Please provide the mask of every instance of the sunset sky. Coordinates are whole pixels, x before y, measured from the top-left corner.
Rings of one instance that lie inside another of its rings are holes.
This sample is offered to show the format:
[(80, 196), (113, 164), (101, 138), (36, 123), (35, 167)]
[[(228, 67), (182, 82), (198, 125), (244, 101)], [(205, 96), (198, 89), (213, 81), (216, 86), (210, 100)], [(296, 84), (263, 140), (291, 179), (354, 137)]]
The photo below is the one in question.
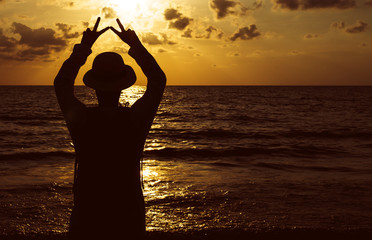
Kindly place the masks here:
[[(98, 16), (102, 18), (99, 29), (112, 25), (118, 29), (115, 19), (120, 18), (125, 27), (129, 27), (135, 30), (144, 44), (157, 60), (167, 76), (169, 85), (372, 85), (372, 0), (182, 0), (68, 0), (0, 0), (0, 85), (51, 85), (62, 63), (71, 53), (73, 45), (80, 42), (82, 33), (88, 26), (92, 28)], [(82, 84), (82, 76), (91, 66), (94, 56), (105, 51), (114, 51), (122, 54), (125, 62), (134, 67), (138, 77), (137, 84), (144, 85), (146, 79), (131, 57), (127, 53), (128, 48), (112, 31), (106, 31), (93, 46), (93, 53), (81, 69), (75, 84)]]

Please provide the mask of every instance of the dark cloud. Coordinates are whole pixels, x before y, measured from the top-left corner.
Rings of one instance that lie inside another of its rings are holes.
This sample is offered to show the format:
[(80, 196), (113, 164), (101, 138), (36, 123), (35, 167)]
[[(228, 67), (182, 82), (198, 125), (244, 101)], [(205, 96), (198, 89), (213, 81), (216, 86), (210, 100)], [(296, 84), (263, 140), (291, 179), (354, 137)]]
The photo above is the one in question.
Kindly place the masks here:
[(182, 14), (178, 12), (178, 10), (170, 8), (168, 9), (166, 9), (164, 13), (165, 19), (167, 20), (171, 20), (176, 19), (182, 16)]
[(358, 20), (355, 25), (349, 26), (345, 26), (347, 25), (343, 22), (336, 22), (331, 24), (331, 27), (334, 28), (339, 29), (347, 33), (348, 33), (352, 34), (365, 32), (368, 26), (369, 25), (365, 22), (360, 20)]
[(188, 26), (189, 26), (191, 22), (194, 19), (187, 17), (183, 16), (183, 14), (179, 12), (179, 11), (175, 9), (169, 8), (170, 9), (166, 9), (164, 13), (164, 16), (166, 20), (170, 21), (169, 26), (169, 28), (171, 28), (179, 30), (183, 30)]
[(16, 46), (16, 48), (9, 48), (6, 50), (0, 48), (0, 59), (19, 61), (32, 61), (38, 59), (38, 60), (47, 61), (51, 61), (50, 55), (51, 53), (51, 49), (47, 47), (35, 47), (31, 48), (29, 47), (23, 48), (19, 46)]
[(305, 0), (307, 1), (303, 1), (304, 9), (321, 8), (332, 8), (345, 9), (352, 8), (356, 6), (356, 1), (354, 0)]
[(206, 34), (204, 37), (204, 38), (209, 39), (211, 38), (212, 34), (216, 33), (215, 34), (215, 36), (219, 39), (221, 39), (224, 33), (220, 30), (219, 30), (213, 26), (209, 26), (206, 30), (205, 28)]
[(75, 32), (71, 33), (71, 31), (73, 27), (72, 25), (68, 25), (63, 23), (57, 23), (56, 25), (58, 30), (62, 31), (64, 38), (68, 39), (72, 38), (76, 38), (80, 35), (79, 32)]
[(192, 38), (192, 30), (190, 29), (186, 29), (188, 30), (184, 31), (183, 35), (180, 37), (188, 38)]
[(217, 38), (220, 39), (223, 37), (224, 34), (221, 30), (221, 32), (217, 34)]
[(262, 7), (263, 5), (263, 4), (262, 0), (257, 0), (253, 3), (252, 7), (253, 9), (257, 9)]
[(20, 35), (22, 37), (19, 41), (20, 44), (24, 44), (29, 46), (32, 47), (41, 47), (47, 45), (62, 46), (66, 46), (66, 40), (63, 39), (55, 36), (55, 32), (53, 29), (47, 28), (32, 29), (29, 27), (23, 24), (15, 22), (14, 21), (12, 25), (13, 27), (13, 32)]
[(365, 5), (371, 7), (372, 7), (372, 0), (366, 0)]
[(352, 8), (356, 6), (356, 1), (354, 0), (272, 0), (275, 8), (287, 9), (292, 10), (296, 10), (300, 9), (304, 10), (311, 9), (334, 8), (339, 9), (347, 9)]
[(209, 39), (211, 35), (214, 31), (218, 31), (217, 30), (215, 27), (211, 26), (209, 26), (206, 30), (207, 33), (206, 38)]
[(365, 22), (358, 20), (356, 24), (352, 26), (347, 27), (345, 30), (347, 33), (358, 33), (365, 32), (367, 28), (368, 24)]
[(183, 30), (191, 23), (192, 19), (187, 17), (181, 17), (179, 18), (175, 21), (169, 23), (169, 28), (175, 28), (173, 29)]
[(210, 8), (214, 11), (215, 11), (217, 15), (216, 14), (217, 19), (221, 19), (229, 15), (237, 15), (244, 16), (248, 14), (250, 10), (255, 10), (261, 7), (262, 7), (263, 3), (262, 0), (258, 0), (254, 1), (250, 7), (243, 5), (240, 1), (236, 0), (210, 0), (209, 3)]
[(87, 22), (83, 21), (82, 24), (85, 28), (88, 28), (89, 26), (89, 22)]
[(50, 51), (51, 50), (46, 47), (42, 47), (38, 48), (30, 48), (23, 50), (21, 50), (18, 54), (18, 55), (30, 60), (34, 59), (38, 57), (41, 57), (49, 55)]
[(255, 24), (253, 24), (248, 27), (240, 28), (237, 32), (233, 34), (230, 38), (231, 41), (236, 41), (237, 39), (246, 40), (250, 40), (258, 37), (262, 34), (258, 31), (257, 32), (257, 28)]
[(217, 19), (221, 19), (225, 17), (230, 14), (236, 14), (236, 12), (234, 9), (234, 8), (237, 4), (238, 3), (232, 0), (210, 0), (210, 5), (211, 9), (215, 11), (217, 14)]
[(68, 39), (74, 38), (80, 35), (76, 32), (71, 32), (72, 26), (61, 23), (56, 24), (58, 31), (62, 33), (58, 35), (56, 31), (50, 28), (41, 28), (33, 29), (21, 23), (13, 22), (12, 26), (9, 31), (20, 36), (19, 38), (8, 37), (4, 33), (2, 29), (0, 29), (0, 58), (3, 59), (19, 61), (32, 61), (36, 60), (47, 61), (54, 61), (52, 55), (56, 52), (64, 50), (68, 45)]
[(12, 38), (13, 37), (8, 37), (3, 34), (3, 29), (0, 28), (0, 48), (7, 48), (3, 50), (8, 50), (9, 48), (13, 48), (17, 43), (16, 39)]
[(113, 8), (109, 7), (104, 7), (101, 12), (102, 12), (102, 14), (106, 19), (117, 18), (117, 16), (116, 12)]
[(340, 29), (344, 29), (345, 27), (345, 23), (343, 22), (335, 22), (331, 24), (332, 29), (333, 28)]
[(162, 40), (156, 35), (150, 32), (145, 34), (142, 37), (142, 42), (146, 43), (150, 45), (160, 45), (165, 44), (164, 40)]
[(182, 36), (181, 34), (181, 37), (188, 38), (207, 39), (209, 39), (213, 37), (213, 36), (219, 39), (220, 39), (223, 37), (224, 33), (220, 30), (213, 26), (209, 26), (203, 31), (197, 31), (198, 33), (193, 36), (193, 30), (189, 28), (185, 31), (184, 32)]
[(177, 43), (169, 40), (167, 35), (165, 34), (159, 34), (162, 36), (155, 35), (154, 33), (150, 32), (146, 33), (142, 36), (142, 42), (146, 43), (150, 45), (164, 45), (168, 44), (169, 45), (173, 45)]
[(293, 10), (297, 10), (299, 8), (300, 4), (299, 0), (275, 0), (273, 1), (274, 3), (276, 8), (280, 8)]
[(313, 34), (309, 33), (305, 35), (304, 38), (305, 39), (314, 39), (319, 37), (319, 35), (317, 34)]

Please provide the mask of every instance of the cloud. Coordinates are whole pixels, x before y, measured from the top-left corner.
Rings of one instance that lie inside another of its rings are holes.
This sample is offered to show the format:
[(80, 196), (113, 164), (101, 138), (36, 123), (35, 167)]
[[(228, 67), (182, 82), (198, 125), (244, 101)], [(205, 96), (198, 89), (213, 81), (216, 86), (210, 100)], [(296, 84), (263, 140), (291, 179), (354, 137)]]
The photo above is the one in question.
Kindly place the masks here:
[(113, 8), (109, 7), (104, 7), (101, 12), (101, 14), (105, 17), (103, 18), (108, 19), (117, 18), (117, 14), (115, 10)]
[(172, 8), (169, 8), (164, 11), (164, 16), (166, 20), (170, 21), (169, 26), (167, 27), (183, 31), (187, 26), (189, 26), (193, 19), (185, 16), (177, 10)]
[(184, 31), (183, 35), (181, 35), (181, 37), (188, 38), (192, 38), (192, 32), (194, 32), (190, 29), (186, 29), (188, 30)]
[(33, 60), (49, 61), (53, 60), (52, 56), (55, 52), (59, 52), (65, 49), (68, 45), (68, 39), (75, 38), (80, 35), (76, 32), (71, 32), (72, 26), (62, 23), (58, 23), (56, 24), (59, 35), (54, 29), (48, 28), (41, 28), (33, 29), (21, 23), (13, 22), (9, 31), (20, 36), (17, 38), (9, 37), (4, 34), (3, 29), (0, 29), (0, 58), (3, 59), (19, 61), (35, 61)]
[(62, 31), (64, 38), (68, 39), (72, 38), (76, 38), (80, 35), (79, 32), (70, 33), (73, 27), (72, 25), (68, 25), (63, 23), (57, 23), (56, 25), (58, 30)]
[(206, 38), (209, 39), (210, 38), (212, 33), (218, 30), (214, 27), (213, 26), (209, 26), (206, 30), (207, 33)]
[(83, 21), (82, 24), (85, 28), (88, 28), (89, 26), (89, 22), (87, 22)]
[(10, 50), (8, 49), (15, 47), (17, 43), (16, 39), (12, 38), (13, 37), (8, 37), (3, 34), (3, 30), (4, 29), (0, 28), (0, 48), (7, 48), (3, 50)]
[(369, 25), (365, 22), (360, 20), (358, 20), (355, 25), (350, 26), (346, 26), (346, 24), (345, 23), (341, 21), (342, 22), (335, 22), (331, 24), (331, 28), (333, 28), (341, 30), (347, 33), (353, 34), (365, 32), (368, 26)]
[(150, 32), (145, 34), (142, 37), (142, 42), (146, 43), (150, 45), (161, 45), (165, 43), (163, 39), (162, 41), (158, 36), (153, 33)]
[(194, 31), (195, 29), (194, 30), (189, 28), (180, 36), (186, 38), (207, 39), (216, 38), (221, 39), (225, 33), (215, 27), (211, 25), (204, 29), (203, 29), (200, 27)]
[(352, 8), (356, 6), (356, 1), (354, 0), (271, 0), (274, 4), (274, 8), (293, 10), (297, 10), (302, 9), (300, 10), (317, 9), (333, 8), (340, 9), (347, 9)]
[(358, 20), (356, 24), (352, 26), (347, 27), (345, 30), (347, 33), (358, 33), (365, 32), (367, 28), (368, 24), (367, 23), (360, 20)]
[(257, 0), (253, 2), (251, 7), (248, 7), (244, 5), (239, 1), (235, 0), (210, 0), (209, 3), (210, 8), (214, 11), (215, 11), (217, 15), (216, 14), (217, 19), (221, 19), (226, 17), (230, 15), (237, 15), (244, 16), (248, 14), (250, 10), (255, 10), (261, 7), (262, 7), (263, 3), (262, 0)]
[(20, 44), (24, 44), (33, 47), (39, 47), (47, 45), (62, 46), (66, 46), (66, 43), (67, 44), (65, 40), (61, 38), (55, 37), (55, 32), (53, 29), (47, 28), (32, 29), (29, 27), (23, 24), (15, 22), (14, 21), (12, 25), (13, 27), (13, 32), (20, 35), (21, 37), (20, 41), (19, 42)]
[(229, 38), (232, 41), (236, 41), (237, 39), (246, 40), (250, 40), (258, 37), (262, 34), (258, 31), (257, 32), (257, 28), (255, 24), (253, 24), (248, 27), (245, 27), (241, 28)]
[(182, 14), (178, 12), (178, 10), (170, 8), (171, 9), (166, 9), (164, 13), (165, 19), (167, 20), (171, 20), (176, 19), (182, 16)]
[(273, 0), (274, 6), (274, 8), (279, 8), (292, 10), (296, 10), (298, 9), (300, 5), (299, 0)]
[(345, 27), (345, 23), (343, 22), (335, 22), (331, 24), (331, 28), (340, 29), (344, 29)]
[(229, 57), (237, 57), (241, 56), (241, 54), (237, 52), (228, 52), (226, 55)]
[(171, 22), (169, 24), (169, 28), (175, 28), (173, 29), (183, 30), (189, 25), (192, 20), (191, 18), (185, 17), (181, 17), (176, 20), (177, 21)]
[(168, 40), (168, 36), (166, 34), (162, 33), (160, 35), (162, 36), (160, 36), (153, 34), (155, 33), (149, 32), (142, 35), (142, 42), (146, 43), (150, 45), (164, 45), (169, 44), (167, 45), (172, 45), (176, 44), (176, 42)]
[(319, 37), (319, 35), (318, 34), (314, 34), (309, 33), (305, 35), (304, 34), (304, 39), (315, 39)]
[[(87, 9), (96, 9), (97, 7), (97, 1), (95, 0), (75, 0), (71, 1), (65, 0), (38, 0), (34, 2), (36, 2), (37, 6), (51, 6), (56, 7), (56, 6), (61, 8), (70, 10), (72, 9), (76, 10), (78, 9), (82, 9), (86, 10)], [(16, 0), (18, 1), (20, 0)]]
[(222, 31), (213, 26), (210, 26), (205, 29), (205, 34), (201, 35), (199, 35), (195, 38), (199, 38), (210, 39), (212, 36), (213, 35), (219, 39), (221, 39), (224, 34)]
[(237, 4), (238, 3), (232, 0), (210, 0), (210, 5), (211, 9), (215, 11), (217, 14), (217, 19), (221, 19), (225, 17), (230, 14), (234, 14), (237, 12), (233, 9)]

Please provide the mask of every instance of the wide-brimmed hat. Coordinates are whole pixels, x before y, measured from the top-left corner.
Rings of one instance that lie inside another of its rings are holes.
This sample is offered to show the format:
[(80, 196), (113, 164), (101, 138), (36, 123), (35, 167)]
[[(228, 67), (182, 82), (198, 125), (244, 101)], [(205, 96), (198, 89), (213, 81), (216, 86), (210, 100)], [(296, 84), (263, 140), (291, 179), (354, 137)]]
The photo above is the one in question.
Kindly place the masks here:
[(127, 88), (133, 85), (136, 80), (136, 76), (134, 70), (129, 66), (124, 64), (122, 57), (118, 54), (114, 52), (105, 52), (96, 56), (93, 62), (92, 69), (86, 72), (83, 78), (83, 81), (85, 85), (95, 90), (108, 91), (119, 91)]

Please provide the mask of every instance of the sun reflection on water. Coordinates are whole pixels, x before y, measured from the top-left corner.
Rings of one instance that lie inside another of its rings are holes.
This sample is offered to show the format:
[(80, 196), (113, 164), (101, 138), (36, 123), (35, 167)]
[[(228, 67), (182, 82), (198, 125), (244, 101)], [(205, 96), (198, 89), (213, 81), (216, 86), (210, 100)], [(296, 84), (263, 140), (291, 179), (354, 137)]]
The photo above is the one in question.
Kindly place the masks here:
[(142, 97), (147, 87), (135, 85), (131, 87), (122, 91), (120, 97), (119, 102), (121, 105), (125, 105), (127, 102), (131, 106), (140, 98)]

